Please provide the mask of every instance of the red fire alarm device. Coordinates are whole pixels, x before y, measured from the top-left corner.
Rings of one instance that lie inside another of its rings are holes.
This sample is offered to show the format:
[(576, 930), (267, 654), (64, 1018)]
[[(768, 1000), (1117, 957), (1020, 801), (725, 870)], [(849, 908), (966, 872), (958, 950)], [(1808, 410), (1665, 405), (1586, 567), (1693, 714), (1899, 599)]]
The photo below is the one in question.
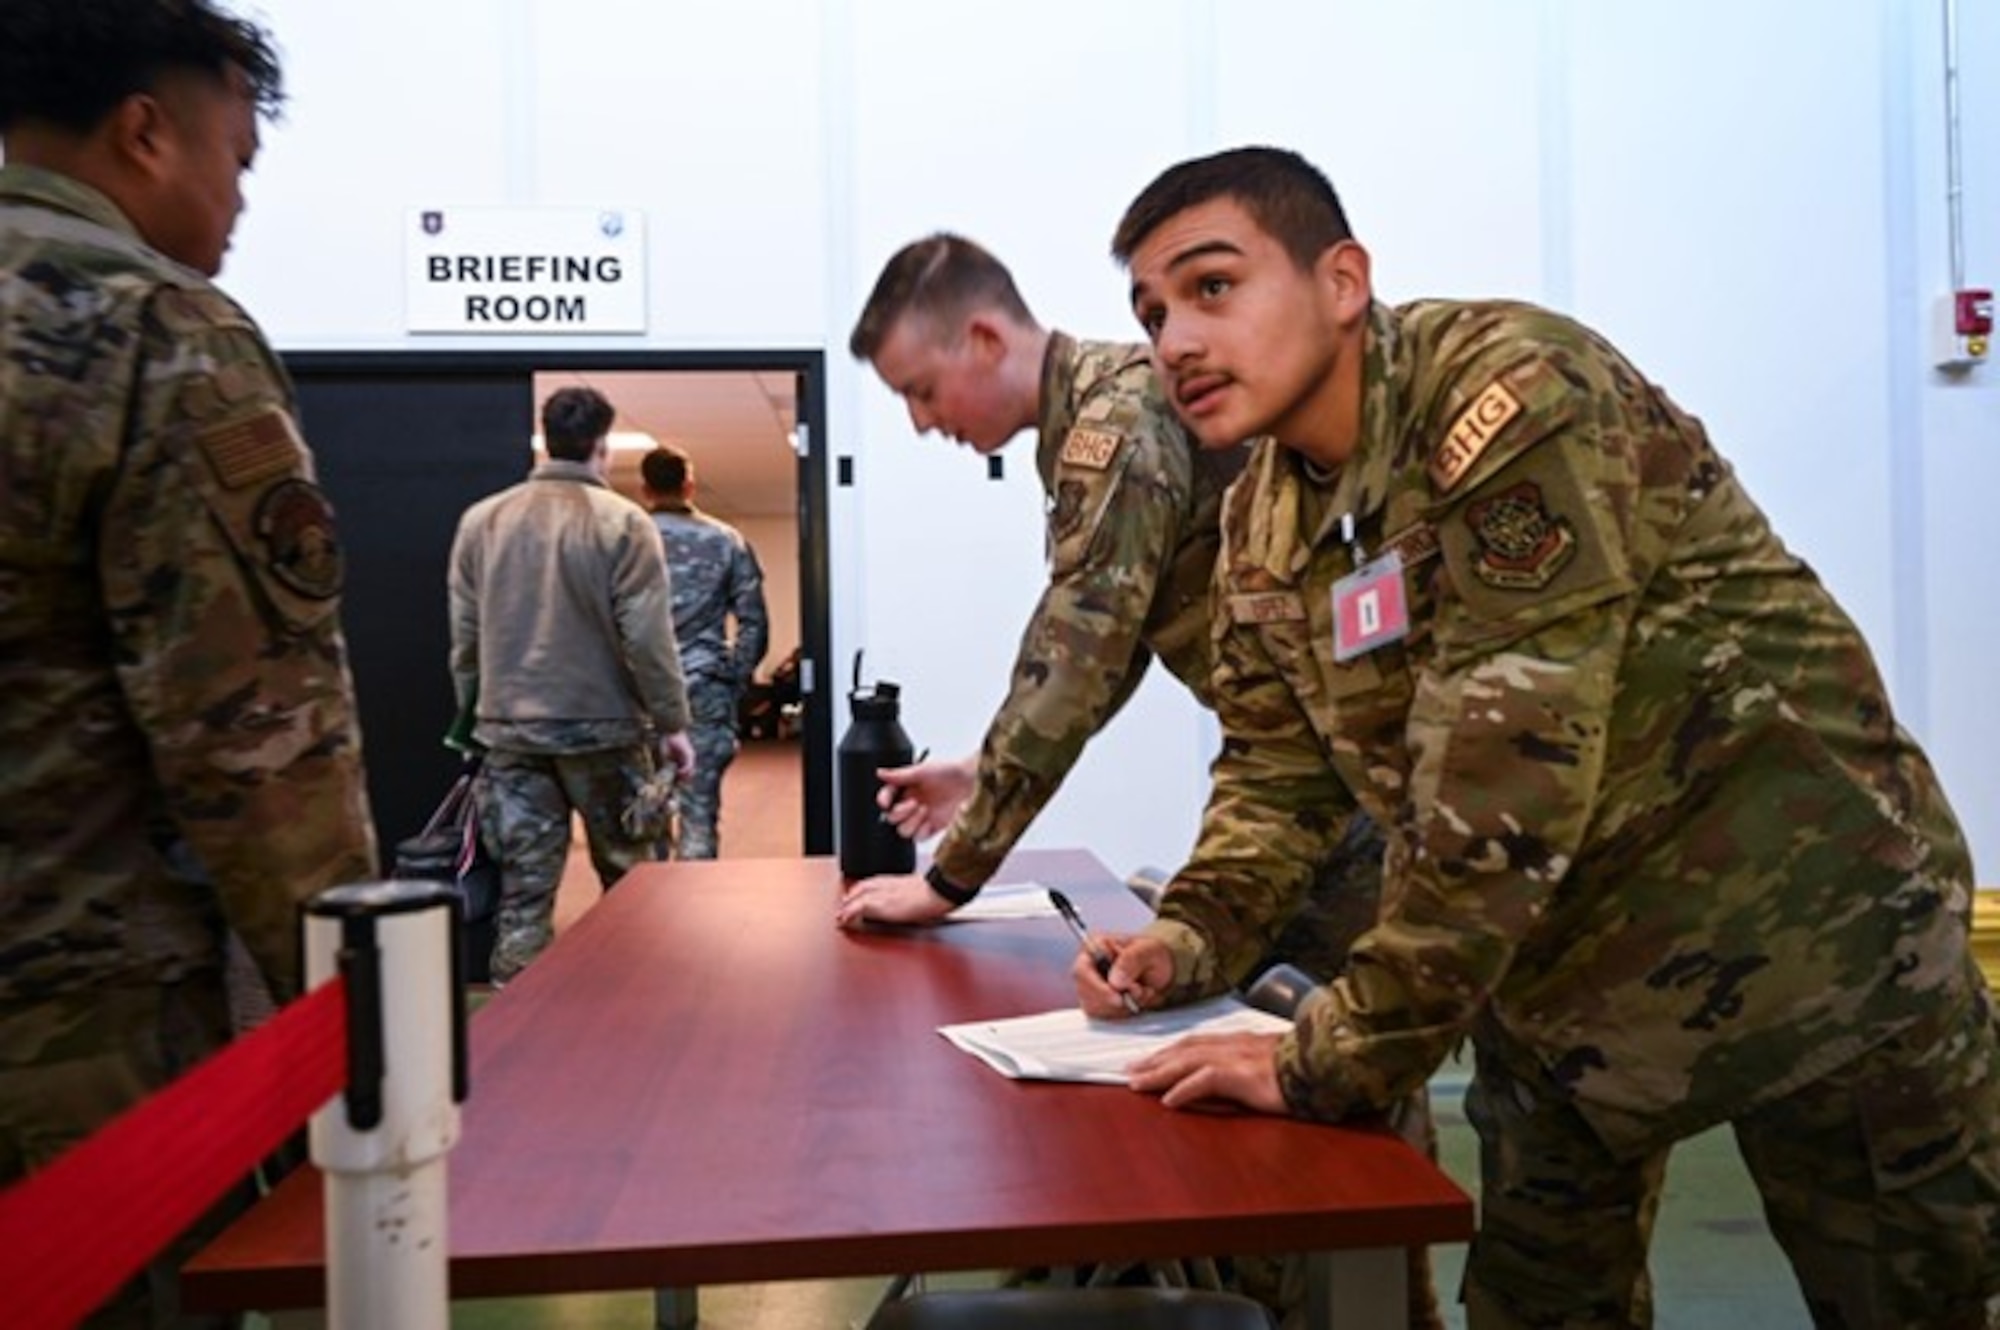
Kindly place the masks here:
[(1984, 289), (1962, 289), (1941, 298), (1937, 311), (1935, 361), (1938, 368), (1948, 370), (1966, 370), (1984, 362), (1989, 354), (1993, 337), (1993, 293)]

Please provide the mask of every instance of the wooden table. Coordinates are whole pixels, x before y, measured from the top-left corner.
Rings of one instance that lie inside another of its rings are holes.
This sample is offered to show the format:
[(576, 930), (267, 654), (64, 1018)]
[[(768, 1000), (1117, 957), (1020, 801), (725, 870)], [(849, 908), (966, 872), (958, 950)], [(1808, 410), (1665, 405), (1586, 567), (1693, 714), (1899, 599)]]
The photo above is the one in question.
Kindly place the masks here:
[[(1068, 972), (1076, 943), (1055, 918), (844, 934), (831, 923), (840, 883), (832, 859), (660, 863), (635, 870), (472, 1021), (472, 1087), (461, 1141), (449, 1158), (452, 1296), (482, 1297), (1032, 1266), (1260, 1251), (1335, 1252), (1345, 1315), (1353, 1280), (1401, 1282), (1404, 1246), (1466, 1240), (1473, 1229), (1470, 1199), (1427, 1161), (1389, 1134), (1245, 1114), (1174, 1112), (1120, 1088), (1007, 1081), (933, 1032), (939, 1024), (1049, 1010), (1075, 1001)], [(305, 1168), (199, 1254), (184, 1274), (184, 1293), (193, 1307), (282, 1309), (324, 1302), (319, 1175)], [(1143, 922), (1143, 907), (1088, 853), (1018, 853), (1001, 877), (1062, 887), (1094, 927), (1116, 930)]]

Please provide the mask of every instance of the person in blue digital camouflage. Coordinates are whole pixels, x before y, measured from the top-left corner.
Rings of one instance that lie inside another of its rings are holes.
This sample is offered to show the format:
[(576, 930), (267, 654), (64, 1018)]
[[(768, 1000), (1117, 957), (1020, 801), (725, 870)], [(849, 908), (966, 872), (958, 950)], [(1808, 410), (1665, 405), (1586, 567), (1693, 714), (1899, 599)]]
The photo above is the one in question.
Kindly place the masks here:
[(673, 629), (667, 571), (657, 533), (641, 507), (613, 491), (604, 480), (615, 407), (592, 387), (568, 387), (551, 394), (541, 411), (547, 457), (522, 482), (472, 504), (460, 518), (448, 565), (450, 671), (461, 708), (474, 708), (473, 739), (485, 752), (474, 789), (481, 836), (502, 874), (491, 969), (496, 986), (510, 981), (553, 941), (555, 897), (567, 862), (573, 816), (582, 820), (594, 871), (607, 891), (637, 864), (668, 856), (669, 786), (690, 776), (695, 760), (688, 734), (688, 706)]
[(1896, 717), (1863, 637), (1807, 566), (1782, 544), (1701, 425), (1599, 336), (1562, 315), (1517, 302), (1375, 301), (1368, 259), (1326, 178), (1293, 152), (1251, 147), (1181, 163), (1151, 182), (1123, 216), (1113, 244), (1169, 399), (1205, 447), (1266, 434), (1225, 508), (1215, 590), (1219, 636), (1215, 691), (1224, 742), (1199, 840), (1145, 931), (1117, 938), (1107, 980), (1080, 964), (1073, 973), (1085, 1011), (1115, 1020), (1127, 992), (1149, 1007), (1213, 991), (1240, 957), (1261, 949), (1347, 821), (1363, 811), (1387, 832), (1380, 923), (1355, 943), (1347, 972), (1306, 999), (1291, 1034), (1182, 1041), (1134, 1066), (1131, 1084), (1175, 1107), (1212, 1100), (1332, 1121), (1375, 1110), (1421, 1084), (1462, 1039), (1477, 1059), (1465, 1109), (1482, 1142), (1480, 1221), (1463, 1292), (1472, 1327), (1640, 1326), (1652, 1199), (1675, 1141), (1729, 1123), (1817, 1326), (1987, 1327), (2000, 1286), (2000, 1047), (1993, 1002), (1968, 948), (1972, 877), (1966, 845), (1932, 768)]
[(769, 645), (769, 619), (757, 555), (739, 530), (695, 506), (696, 476), (691, 458), (679, 448), (664, 444), (641, 460), (642, 496), (660, 533), (671, 581), (673, 623), (690, 710), (690, 735), (696, 760), (694, 776), (678, 792), (678, 858), (713, 859), (717, 854), (723, 777), (740, 750), (738, 707)]
[[(290, 381), (250, 316), (213, 285), (243, 202), (238, 182), (259, 151), (259, 120), (282, 102), (281, 71), (266, 32), (195, 0), (6, 0), (0, 6), (0, 608), (0, 1186), (33, 1172), (227, 1042), (226, 956), (233, 935), (274, 997), (289, 1001), (301, 988), (299, 904), (326, 887), (375, 877), (377, 862), (340, 612), (345, 559), (331, 509), (298, 430)], [(176, 1266), (248, 1196), (246, 1186), (180, 1239), (86, 1323), (92, 1327), (214, 1324), (179, 1314)]]

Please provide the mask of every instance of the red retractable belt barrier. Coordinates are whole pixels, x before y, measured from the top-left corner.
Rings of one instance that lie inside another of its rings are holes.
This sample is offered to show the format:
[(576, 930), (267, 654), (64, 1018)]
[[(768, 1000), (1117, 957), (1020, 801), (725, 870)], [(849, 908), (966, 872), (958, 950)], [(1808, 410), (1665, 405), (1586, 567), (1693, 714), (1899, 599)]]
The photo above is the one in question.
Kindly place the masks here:
[(347, 1040), (345, 980), (337, 976), (283, 1009), (275, 1017), (115, 1119), (33, 1176), (0, 1193), (0, 1279), (8, 1324), (18, 1330), (62, 1330), (99, 1306), (345, 1085)]

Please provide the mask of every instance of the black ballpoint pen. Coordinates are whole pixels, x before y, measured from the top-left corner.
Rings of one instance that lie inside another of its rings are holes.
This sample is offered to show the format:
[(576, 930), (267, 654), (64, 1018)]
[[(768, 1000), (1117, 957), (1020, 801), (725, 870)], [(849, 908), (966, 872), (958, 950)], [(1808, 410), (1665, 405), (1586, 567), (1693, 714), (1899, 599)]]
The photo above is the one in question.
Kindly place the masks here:
[[(1075, 935), (1079, 943), (1090, 957), (1097, 974), (1108, 982), (1112, 959), (1108, 954), (1091, 943), (1083, 920), (1065, 894), (1052, 888), (1047, 891), (1051, 902)], [(1119, 991), (1118, 995), (1129, 1014), (1140, 1015), (1140, 1008), (1130, 992)]]

